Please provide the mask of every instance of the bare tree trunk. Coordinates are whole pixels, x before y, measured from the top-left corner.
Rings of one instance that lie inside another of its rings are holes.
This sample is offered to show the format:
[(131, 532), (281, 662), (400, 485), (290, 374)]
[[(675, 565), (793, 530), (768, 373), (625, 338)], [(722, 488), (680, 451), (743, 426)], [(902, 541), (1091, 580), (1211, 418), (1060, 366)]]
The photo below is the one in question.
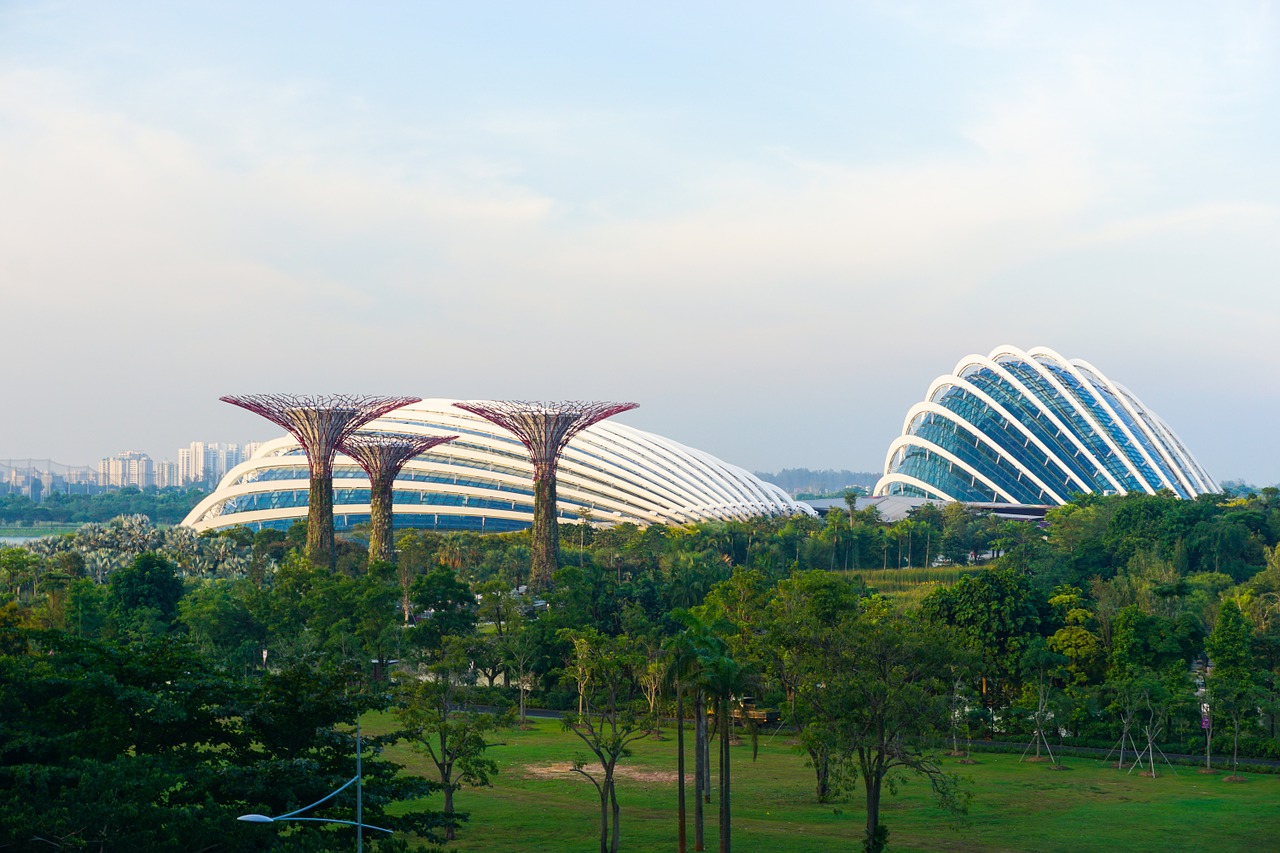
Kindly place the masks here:
[(866, 835), (865, 850), (869, 853), (880, 853), (884, 848), (883, 839), (879, 837), (879, 810), (881, 795), (882, 780), (878, 774), (873, 774), (873, 778), (867, 780), (866, 785)]
[(695, 702), (695, 851), (705, 851), (704, 822), (704, 809), (706, 758), (705, 750), (706, 742), (706, 713), (704, 696), (699, 689)]
[(730, 770), (730, 747), (729, 702), (727, 698), (721, 704), (721, 712), (717, 721), (720, 731), (720, 786), (719, 821), (720, 836), (719, 853), (731, 853)]
[(620, 828), (619, 824), (620, 812), (620, 807), (616, 797), (616, 789), (611, 780), (610, 785), (610, 800), (612, 815), (612, 838), (611, 842), (610, 853), (619, 853), (620, 835)]
[(609, 791), (611, 783), (606, 770), (606, 777), (603, 784), (600, 788), (600, 828), (599, 853), (609, 853), (609, 825), (608, 821), (609, 813)]
[(819, 803), (828, 803), (831, 797), (830, 780), (830, 753), (810, 747), (808, 752), (816, 774), (816, 796)]
[(412, 579), (407, 562), (398, 566), (398, 575), (401, 586), (401, 600), (405, 625), (409, 625), (412, 617), (412, 606), (410, 589), (412, 583)]
[(1233, 745), (1233, 751), (1232, 774), (1234, 776), (1238, 774), (1238, 749), (1240, 722), (1238, 715), (1233, 717), (1234, 740)]
[[(454, 813), (453, 796), (455, 787), (446, 781), (443, 786), (443, 808), (446, 818), (452, 821)], [(456, 836), (456, 828), (450, 823), (445, 829), (445, 836), (446, 840), (455, 840)]]
[(687, 846), (686, 825), (686, 795), (685, 772), (684, 721), (683, 688), (678, 682), (676, 686), (677, 698), (677, 742), (678, 764), (678, 853), (686, 853)]

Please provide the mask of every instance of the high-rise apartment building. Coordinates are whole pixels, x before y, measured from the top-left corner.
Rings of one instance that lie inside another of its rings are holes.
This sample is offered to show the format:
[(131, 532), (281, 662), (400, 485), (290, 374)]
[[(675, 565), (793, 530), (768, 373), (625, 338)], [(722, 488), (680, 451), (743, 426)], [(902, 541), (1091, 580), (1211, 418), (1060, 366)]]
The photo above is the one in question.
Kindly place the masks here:
[(147, 454), (135, 451), (125, 451), (114, 456), (100, 459), (98, 480), (100, 485), (109, 487), (134, 486), (141, 488), (154, 485), (154, 468), (152, 460)]
[[(178, 449), (178, 461), (176, 467), (176, 484), (183, 485), (194, 484), (212, 488), (226, 472), (243, 461), (248, 455), (239, 445), (232, 443), (193, 442), (186, 447)], [(261, 443), (253, 443), (254, 450)]]
[(154, 463), (154, 479), (155, 485), (159, 488), (163, 488), (181, 485), (178, 475), (178, 468), (177, 464), (167, 459)]

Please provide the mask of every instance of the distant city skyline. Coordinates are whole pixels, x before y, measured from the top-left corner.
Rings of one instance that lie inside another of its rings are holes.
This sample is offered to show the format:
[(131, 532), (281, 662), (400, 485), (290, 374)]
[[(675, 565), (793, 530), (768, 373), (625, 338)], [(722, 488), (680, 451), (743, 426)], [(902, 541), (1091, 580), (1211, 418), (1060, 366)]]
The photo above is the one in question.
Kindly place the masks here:
[(1089, 360), (1160, 412), (1217, 481), (1280, 482), (1279, 378), (1280, 270), (1280, 18), (1274, 4), (894, 2), (767, 4), (250, 4), (71, 4), (36, 0), (0, 6), (0, 175), (7, 214), (0, 232), (0, 305), (10, 360), (0, 453), (89, 463), (124, 450), (176, 448), (192, 436), (258, 435), (255, 417), (216, 401), (220, 395), (257, 392), (411, 394), (425, 397), (637, 400), (620, 421), (704, 450), (748, 470), (817, 467), (875, 470), (931, 379), (969, 353), (1042, 345)]
[[(38, 500), (41, 495), (55, 491), (54, 482), (64, 485), (92, 485), (105, 488), (196, 485), (211, 488), (232, 468), (249, 458), (264, 441), (251, 441), (242, 443), (194, 441), (169, 454), (155, 454), (135, 449), (123, 450), (104, 456), (91, 463), (56, 460), (46, 456), (0, 457), (0, 485)], [(37, 493), (32, 492), (33, 480), (41, 480)]]

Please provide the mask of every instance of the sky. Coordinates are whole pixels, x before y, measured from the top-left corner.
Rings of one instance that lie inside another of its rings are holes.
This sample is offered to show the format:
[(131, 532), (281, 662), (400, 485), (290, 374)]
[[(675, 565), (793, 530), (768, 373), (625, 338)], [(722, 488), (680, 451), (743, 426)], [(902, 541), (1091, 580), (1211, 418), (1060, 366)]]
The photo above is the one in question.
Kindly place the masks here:
[(0, 2), (0, 337), (7, 355), (0, 398), (0, 458), (36, 456), (81, 465), (129, 448), (167, 459), (189, 441), (243, 441), (278, 436), (277, 428), (216, 398), (254, 392), (411, 394), (425, 397), (632, 400), (641, 405), (618, 419), (759, 471), (795, 467), (879, 470), (909, 407), (964, 356), (1011, 344), (1088, 360), (1161, 414), (1216, 479), (1280, 482), (1280, 156), (1280, 10), (1275, 2), (989, 2), (311, 3)]

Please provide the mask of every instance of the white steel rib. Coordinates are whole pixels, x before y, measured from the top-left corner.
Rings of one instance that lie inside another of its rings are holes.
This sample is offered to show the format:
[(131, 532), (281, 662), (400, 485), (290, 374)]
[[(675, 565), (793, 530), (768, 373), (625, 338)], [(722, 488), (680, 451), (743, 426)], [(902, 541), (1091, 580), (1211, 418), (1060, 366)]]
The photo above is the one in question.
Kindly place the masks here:
[[(595, 525), (628, 522), (643, 525), (814, 513), (810, 507), (789, 497), (783, 490), (710, 455), (615, 421), (596, 424), (575, 436), (562, 455), (557, 477), (558, 510), (563, 518), (576, 518), (581, 508), (589, 509)], [(394, 510), (398, 525), (463, 530), (519, 530), (532, 523), (532, 466), (522, 445), (501, 427), (452, 406), (452, 400), (430, 399), (397, 409), (367, 425), (364, 430), (423, 436), (459, 435), (456, 441), (439, 445), (406, 463), (394, 485)], [(286, 436), (264, 443), (252, 458), (230, 470), (215, 491), (198, 504), (182, 523), (201, 531), (238, 525), (284, 527), (306, 516), (307, 464), (296, 441)], [(369, 514), (367, 477), (355, 462), (340, 454), (334, 461), (335, 518), (338, 528), (361, 521)]]
[[(1121, 383), (1113, 382), (1088, 361), (1068, 359), (1047, 346), (1024, 350), (1004, 344), (985, 356), (974, 354), (962, 358), (952, 372), (931, 382), (924, 400), (908, 410), (901, 435), (891, 443), (875, 494), (917, 496), (942, 493), (961, 500), (981, 500), (990, 492), (1000, 501), (1013, 502), (1011, 490), (1025, 495), (1034, 488), (1047, 502), (1061, 503), (1076, 491), (1118, 493), (1136, 490), (1150, 495), (1164, 488), (1185, 497), (1219, 490), (1217, 485), (1168, 425)], [(956, 452), (970, 456), (976, 461), (967, 464)], [(910, 448), (928, 451), (927, 455), (908, 453)], [(990, 473), (983, 476), (974, 465)]]

